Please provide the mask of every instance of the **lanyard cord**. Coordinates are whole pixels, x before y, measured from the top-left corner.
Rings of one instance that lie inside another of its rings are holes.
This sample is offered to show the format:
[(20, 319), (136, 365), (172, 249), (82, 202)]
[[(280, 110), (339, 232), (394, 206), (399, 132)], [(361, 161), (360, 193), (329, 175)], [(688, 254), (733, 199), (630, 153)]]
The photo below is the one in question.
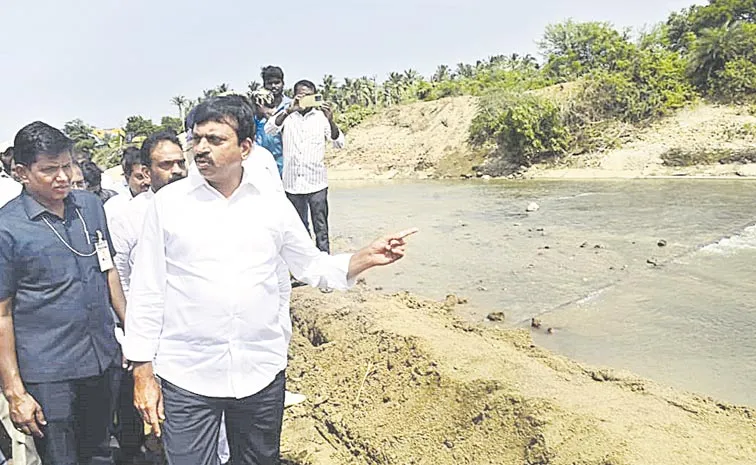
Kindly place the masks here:
[[(72, 252), (77, 255), (81, 257), (93, 257), (97, 252), (96, 248), (93, 252), (86, 254), (78, 251), (70, 245), (66, 241), (58, 232), (47, 219), (43, 215), (42, 219), (54, 233), (61, 242)], [(91, 245), (91, 242), (86, 224), (78, 208), (77, 207), (76, 212), (82, 224), (82, 228), (86, 237), (88, 245)]]

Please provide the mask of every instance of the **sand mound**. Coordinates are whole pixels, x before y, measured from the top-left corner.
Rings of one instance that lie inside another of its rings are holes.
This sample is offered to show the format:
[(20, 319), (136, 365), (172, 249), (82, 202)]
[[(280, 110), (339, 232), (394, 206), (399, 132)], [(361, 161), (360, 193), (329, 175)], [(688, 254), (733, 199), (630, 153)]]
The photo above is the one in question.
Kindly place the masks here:
[(470, 125), (476, 110), (475, 99), (471, 97), (454, 97), (431, 102), (422, 102), (396, 106), (383, 110), (347, 133), (347, 145), (345, 150), (328, 152), (329, 176), (333, 179), (360, 179), (425, 178), (442, 174), (460, 174), (469, 172), (477, 161), (467, 143)]
[(661, 119), (647, 127), (631, 134), (628, 141), (620, 148), (602, 153), (591, 153), (564, 159), (562, 164), (555, 166), (546, 164), (534, 167), (527, 173), (529, 177), (629, 177), (685, 175), (702, 175), (715, 176), (730, 175), (753, 176), (739, 164), (719, 164), (682, 167), (670, 167), (663, 164), (662, 157), (664, 153), (674, 149), (696, 152), (717, 151), (730, 151), (735, 153), (753, 148), (755, 140), (750, 127), (756, 124), (756, 116), (750, 115), (745, 107), (715, 105), (700, 103), (683, 109), (668, 117)]
[(295, 292), (293, 304), (295, 327), (288, 374), (289, 389), (307, 394), (309, 401), (286, 412), (283, 450), (289, 464), (506, 464), (555, 465), (756, 464), (756, 411), (664, 388), (632, 375), (584, 367), (534, 346), (527, 331), (487, 329), (472, 326), (453, 317), (454, 304), (422, 301), (407, 294), (392, 296), (376, 295), (363, 286), (347, 294), (324, 295), (308, 290)]

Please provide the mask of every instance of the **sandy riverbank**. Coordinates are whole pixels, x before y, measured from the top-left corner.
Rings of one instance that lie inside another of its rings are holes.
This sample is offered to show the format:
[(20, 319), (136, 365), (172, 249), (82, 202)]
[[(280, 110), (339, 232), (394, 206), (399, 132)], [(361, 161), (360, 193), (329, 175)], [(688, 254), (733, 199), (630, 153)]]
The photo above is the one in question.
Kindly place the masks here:
[[(484, 172), (485, 156), (467, 144), (469, 128), (476, 111), (476, 99), (471, 97), (454, 97), (432, 102), (421, 102), (389, 108), (349, 131), (347, 149), (328, 153), (329, 176), (334, 180), (459, 178), (465, 176), (475, 176)], [(756, 177), (756, 163), (705, 163), (682, 167), (666, 166), (661, 155), (675, 149), (697, 152), (728, 151), (733, 153), (756, 152), (756, 115), (750, 114), (748, 108), (697, 103), (641, 129), (629, 128), (620, 147), (606, 152), (575, 155), (555, 163), (536, 165), (520, 173), (518, 177), (576, 179), (674, 177)]]
[(456, 298), (448, 298), (446, 303), (425, 302), (407, 294), (391, 296), (377, 294), (363, 284), (347, 294), (324, 295), (312, 290), (296, 290), (293, 305), (295, 327), (289, 371), (290, 389), (307, 394), (309, 401), (286, 412), (283, 446), (289, 464), (469, 464), (634, 465), (674, 464), (727, 465), (756, 463), (756, 410), (733, 406), (702, 396), (680, 392), (630, 374), (583, 366), (534, 346), (527, 330), (476, 327), (455, 318)]

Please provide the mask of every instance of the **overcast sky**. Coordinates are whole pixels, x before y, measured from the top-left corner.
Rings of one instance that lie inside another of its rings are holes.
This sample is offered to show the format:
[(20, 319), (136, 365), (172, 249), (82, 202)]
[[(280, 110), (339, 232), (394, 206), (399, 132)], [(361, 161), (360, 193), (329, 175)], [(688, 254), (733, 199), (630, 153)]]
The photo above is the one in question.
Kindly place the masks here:
[(319, 82), (326, 73), (338, 78), (376, 75), (382, 80), (388, 72), (413, 68), (428, 76), (438, 65), (471, 62), (496, 54), (537, 53), (536, 42), (547, 24), (565, 19), (610, 21), (617, 26), (637, 28), (664, 20), (669, 13), (694, 3), (687, 0), (644, 0), (626, 1), (588, 0), (534, 0), (513, 2), (500, 0), (386, 0), (278, 1), (72, 0), (0, 0), (0, 141), (11, 139), (22, 125), (38, 119), (57, 125), (77, 117), (95, 126), (109, 128), (123, 125), (127, 116), (139, 114), (158, 120), (163, 115), (177, 115), (177, 109), (169, 103), (172, 96), (196, 97), (202, 90), (226, 81), (233, 89), (244, 90), (248, 81), (258, 79), (261, 65), (273, 64), (283, 66), (288, 84), (304, 77)]

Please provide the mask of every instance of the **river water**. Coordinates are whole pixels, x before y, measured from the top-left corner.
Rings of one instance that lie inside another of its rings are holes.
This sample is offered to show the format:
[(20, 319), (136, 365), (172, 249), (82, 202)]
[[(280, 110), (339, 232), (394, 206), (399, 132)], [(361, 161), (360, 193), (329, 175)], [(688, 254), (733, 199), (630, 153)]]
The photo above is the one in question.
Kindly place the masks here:
[[(756, 256), (756, 206), (756, 182), (732, 180), (671, 180), (383, 183), (364, 185), (338, 184), (330, 188), (331, 234), (337, 249), (356, 247), (383, 233), (418, 225), (422, 232), (412, 237), (411, 255), (393, 267), (370, 271), (367, 283), (390, 292), (405, 290), (430, 298), (443, 299), (449, 292), (468, 299), (470, 304), (457, 307), (457, 312), (472, 320), (485, 323), (488, 312), (503, 311), (508, 325), (528, 327), (534, 315), (542, 321), (541, 329), (532, 329), (535, 342), (556, 352), (593, 365), (624, 369), (669, 385), (735, 403), (756, 406), (756, 286), (753, 279)], [(537, 213), (524, 212), (530, 201), (540, 204)]]

